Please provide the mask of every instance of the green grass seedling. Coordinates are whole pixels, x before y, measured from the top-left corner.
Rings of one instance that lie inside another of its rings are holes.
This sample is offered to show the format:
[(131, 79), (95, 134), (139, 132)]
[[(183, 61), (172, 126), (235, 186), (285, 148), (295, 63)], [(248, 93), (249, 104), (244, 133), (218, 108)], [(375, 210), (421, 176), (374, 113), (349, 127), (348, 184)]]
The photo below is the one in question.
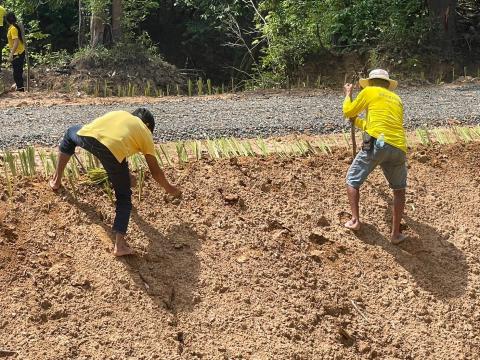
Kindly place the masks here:
[(182, 141), (178, 141), (180, 142), (176, 142), (176, 149), (179, 162), (182, 165), (187, 163), (188, 161), (188, 155), (187, 151), (185, 147), (185, 143)]
[(171, 166), (172, 164), (172, 163), (168, 155), (168, 153), (164, 147), (163, 145), (159, 145), (159, 147), (161, 151), (165, 157), (168, 165)]
[(262, 156), (267, 157), (269, 154), (268, 148), (265, 142), (262, 138), (258, 137), (257, 140), (256, 144), (260, 151), (262, 155)]
[(8, 172), (7, 168), (8, 167), (4, 165), (4, 171), (6, 179), (7, 185), (7, 193), (10, 198), (13, 196), (13, 185)]
[(16, 156), (13, 153), (9, 151), (5, 151), (4, 155), (6, 164), (8, 164), (10, 171), (14, 179), (15, 178), (17, 177)]
[(188, 79), (187, 85), (188, 89), (188, 96), (192, 96), (193, 94), (193, 83), (191, 79)]

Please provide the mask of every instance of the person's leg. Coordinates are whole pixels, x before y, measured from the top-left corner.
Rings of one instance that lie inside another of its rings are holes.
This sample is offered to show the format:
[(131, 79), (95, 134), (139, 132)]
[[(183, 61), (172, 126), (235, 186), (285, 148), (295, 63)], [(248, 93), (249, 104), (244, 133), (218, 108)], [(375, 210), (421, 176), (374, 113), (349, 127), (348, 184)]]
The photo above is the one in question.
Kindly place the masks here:
[(359, 208), (360, 191), (359, 190), (361, 186), (376, 166), (375, 154), (374, 154), (373, 149), (370, 151), (361, 150), (357, 155), (348, 170), (346, 184), (347, 182), (347, 195), (349, 200), (352, 216), (350, 220), (343, 225), (347, 228), (356, 231), (360, 229), (361, 226)]
[(346, 224), (345, 222), (345, 227), (355, 231), (360, 229), (360, 223), (359, 204), (360, 194), (359, 190), (347, 184), (347, 193), (351, 209), (352, 217)]
[(400, 228), (405, 206), (405, 189), (398, 190), (393, 191), (394, 196), (393, 201), (393, 212), (392, 227), (391, 242), (395, 244), (399, 243), (405, 239), (405, 235), (402, 234)]
[(400, 228), (405, 206), (407, 179), (407, 175), (406, 156), (404, 152), (396, 148), (389, 146), (388, 150), (389, 154), (389, 159), (385, 163), (381, 164), (382, 169), (391, 189), (393, 190), (393, 208), (391, 240), (392, 244), (398, 244), (407, 238), (402, 234)]
[(69, 128), (66, 132), (59, 146), (58, 160), (55, 173), (51, 180), (49, 182), (50, 187), (55, 191), (61, 187), (61, 182), (65, 168), (70, 158), (75, 152), (75, 148), (82, 145), (81, 138), (77, 134), (81, 126), (77, 125)]
[(16, 85), (16, 90), (19, 91), (24, 91), (23, 73), (23, 69), (25, 57), (25, 53), (24, 53), (19, 56), (15, 56), (12, 62), (13, 73), (13, 77)]
[(116, 236), (116, 240), (113, 254), (116, 256), (123, 256), (133, 254), (133, 250), (128, 245), (125, 239), (130, 217), (132, 206), (131, 198), (132, 194), (130, 183), (130, 176), (127, 163), (125, 160), (118, 169), (118, 171), (113, 172), (109, 172), (109, 178), (115, 193), (116, 199), (116, 214), (113, 226), (113, 230)]
[(4, 47), (5, 41), (5, 24), (4, 26), (0, 26), (0, 71), (1, 70), (3, 65), (2, 62), (3, 60), (2, 55), (2, 51), (1, 51)]
[(129, 222), (132, 206), (131, 197), (132, 193), (131, 188), (131, 180), (127, 161), (125, 160), (120, 164), (109, 149), (95, 139), (86, 139), (86, 145), (85, 149), (89, 151), (98, 158), (107, 172), (109, 180), (115, 193), (116, 201), (116, 214), (112, 228), (115, 234), (115, 244), (113, 254), (116, 256), (123, 256), (133, 254), (133, 250), (129, 247), (125, 239)]

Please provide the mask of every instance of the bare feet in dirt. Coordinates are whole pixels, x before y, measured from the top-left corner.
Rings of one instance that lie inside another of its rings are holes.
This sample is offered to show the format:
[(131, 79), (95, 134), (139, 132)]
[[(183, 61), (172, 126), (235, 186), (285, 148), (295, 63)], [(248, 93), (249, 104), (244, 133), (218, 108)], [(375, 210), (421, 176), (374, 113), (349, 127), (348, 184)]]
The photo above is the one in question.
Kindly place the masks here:
[(399, 233), (401, 234), (396, 235), (392, 235), (391, 238), (391, 243), (395, 245), (397, 245), (401, 243), (407, 239), (407, 236), (403, 234)]
[(134, 252), (128, 245), (124, 244), (120, 244), (116, 243), (114, 248), (113, 253), (114, 256), (119, 257), (130, 255), (133, 255), (134, 253)]
[(57, 191), (62, 187), (61, 183), (59, 184), (57, 184), (52, 178), (48, 183), (51, 189), (56, 192)]
[(348, 229), (352, 230), (353, 231), (357, 231), (360, 229), (361, 225), (361, 224), (358, 219), (352, 219), (350, 220), (343, 225)]

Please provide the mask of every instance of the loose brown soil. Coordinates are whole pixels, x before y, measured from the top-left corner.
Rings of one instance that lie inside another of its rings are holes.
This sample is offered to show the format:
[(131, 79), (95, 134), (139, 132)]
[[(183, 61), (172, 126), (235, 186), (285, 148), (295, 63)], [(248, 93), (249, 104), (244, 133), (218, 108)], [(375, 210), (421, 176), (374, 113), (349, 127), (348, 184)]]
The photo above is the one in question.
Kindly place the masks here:
[(477, 359), (480, 352), (480, 236), (480, 196), (479, 185), (480, 147), (478, 143), (416, 150), (410, 156), (405, 232), (410, 239), (398, 247), (388, 242), (391, 196), (379, 169), (372, 174), (362, 191), (363, 228), (357, 235), (341, 227), (349, 213), (343, 184), (349, 157), (342, 149), (330, 156), (290, 159), (245, 158), (191, 163), (183, 169), (167, 170), (168, 176), (183, 188), (184, 198), (179, 202), (169, 200), (149, 178), (142, 201), (135, 198), (129, 240), (138, 255), (123, 260), (112, 257), (109, 227), (115, 211), (101, 188), (83, 186), (79, 191), (78, 204), (67, 189), (57, 195), (47, 190), (45, 182), (24, 182), (11, 201), (0, 200), (0, 349), (17, 351), (16, 359), (451, 359)]

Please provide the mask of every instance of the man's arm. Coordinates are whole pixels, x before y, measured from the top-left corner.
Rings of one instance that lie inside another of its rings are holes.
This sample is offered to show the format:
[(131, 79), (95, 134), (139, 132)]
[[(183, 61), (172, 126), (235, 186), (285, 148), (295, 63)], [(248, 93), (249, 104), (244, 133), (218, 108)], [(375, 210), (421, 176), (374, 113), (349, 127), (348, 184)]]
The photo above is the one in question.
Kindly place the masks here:
[(150, 171), (153, 177), (158, 184), (164, 188), (166, 192), (175, 196), (181, 196), (181, 191), (177, 188), (169, 183), (159, 165), (155, 156), (147, 154), (145, 154), (145, 158)]
[(13, 57), (19, 45), (19, 39), (17, 38), (15, 39), (14, 40), (13, 46), (12, 48), (9, 56), (9, 60), (10, 62), (13, 61)]
[(345, 99), (343, 103), (343, 110), (345, 117), (350, 118), (356, 118), (360, 113), (366, 109), (367, 103), (365, 93), (365, 89), (360, 92), (357, 97), (353, 102), (352, 99), (353, 84), (346, 84), (344, 87)]

